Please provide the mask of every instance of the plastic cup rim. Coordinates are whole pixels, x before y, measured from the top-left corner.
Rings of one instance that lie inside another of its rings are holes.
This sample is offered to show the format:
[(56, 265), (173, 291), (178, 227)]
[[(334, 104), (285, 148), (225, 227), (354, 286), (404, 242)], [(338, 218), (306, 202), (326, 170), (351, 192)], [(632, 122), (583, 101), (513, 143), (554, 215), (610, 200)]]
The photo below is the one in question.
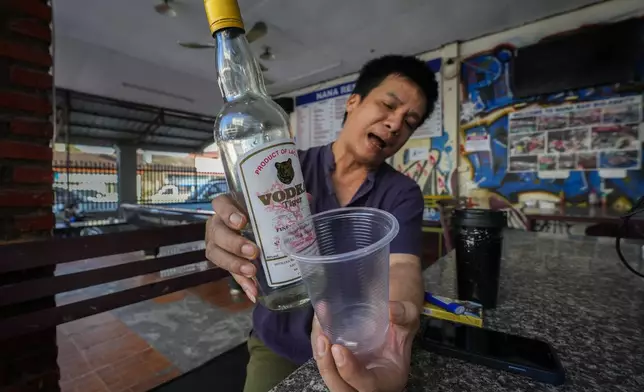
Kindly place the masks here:
[(369, 207), (342, 207), (311, 215), (295, 224), (298, 226), (324, 216), (333, 214), (339, 211), (349, 214), (352, 212), (368, 212), (382, 215), (390, 221), (392, 225), (391, 231), (377, 241), (363, 248), (335, 255), (295, 255), (291, 250), (284, 240), (288, 235), (289, 231), (283, 234), (281, 242), (282, 246), (281, 249), (287, 256), (299, 261), (311, 263), (331, 263), (353, 259), (373, 253), (376, 250), (382, 248), (393, 240), (398, 233), (399, 229), (399, 225), (398, 221), (394, 215), (386, 211), (377, 208)]

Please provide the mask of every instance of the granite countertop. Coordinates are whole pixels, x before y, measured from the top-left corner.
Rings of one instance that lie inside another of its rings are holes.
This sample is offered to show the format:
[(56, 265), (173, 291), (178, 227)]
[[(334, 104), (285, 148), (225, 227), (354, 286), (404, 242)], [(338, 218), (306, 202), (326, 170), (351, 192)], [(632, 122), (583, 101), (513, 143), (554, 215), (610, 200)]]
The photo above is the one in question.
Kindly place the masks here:
[[(644, 280), (630, 273), (617, 258), (614, 239), (591, 237), (563, 237), (526, 232), (508, 231), (505, 237), (498, 308), (484, 313), (484, 326), (492, 329), (547, 341), (555, 348), (566, 371), (566, 384), (557, 387), (533, 381), (525, 377), (426, 352), (419, 348), (414, 348), (408, 391), (589, 391), (644, 391)], [(455, 299), (455, 262), (449, 254), (424, 271), (426, 290)], [(275, 388), (274, 392), (317, 391), (326, 390), (314, 362), (310, 360)], [(630, 243), (622, 247), (627, 260), (642, 261), (640, 245)], [(644, 262), (640, 262), (639, 268), (644, 271)]]

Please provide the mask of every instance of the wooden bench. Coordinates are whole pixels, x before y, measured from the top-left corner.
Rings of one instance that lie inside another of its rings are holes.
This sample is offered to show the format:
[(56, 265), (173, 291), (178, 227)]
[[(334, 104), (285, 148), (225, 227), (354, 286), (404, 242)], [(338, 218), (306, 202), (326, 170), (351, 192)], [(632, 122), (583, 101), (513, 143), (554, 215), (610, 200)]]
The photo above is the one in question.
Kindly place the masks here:
[[(227, 272), (211, 265), (205, 270), (181, 275), (62, 305), (42, 306), (35, 307), (28, 304), (63, 293), (197, 263), (206, 260), (204, 250), (191, 251), (152, 259), (144, 259), (56, 276), (51, 273), (56, 265), (87, 259), (121, 254), (204, 240), (205, 222), (198, 222), (166, 227), (156, 227), (94, 236), (70, 238), (54, 238), (40, 241), (17, 243), (0, 246), (0, 317), (0, 342), (19, 336), (53, 328), (61, 324), (213, 281), (229, 276)], [(48, 270), (42, 277), (22, 280), (23, 271)]]

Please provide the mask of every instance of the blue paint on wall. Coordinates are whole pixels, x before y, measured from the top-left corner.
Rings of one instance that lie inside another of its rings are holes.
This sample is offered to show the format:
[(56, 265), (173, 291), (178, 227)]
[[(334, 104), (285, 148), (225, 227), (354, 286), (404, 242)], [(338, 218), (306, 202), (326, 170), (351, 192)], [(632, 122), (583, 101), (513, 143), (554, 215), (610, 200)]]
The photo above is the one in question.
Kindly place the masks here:
[[(508, 135), (508, 109), (519, 104), (537, 104), (536, 99), (517, 99), (513, 97), (510, 84), (511, 67), (510, 58), (513, 48), (505, 45), (489, 52), (476, 55), (462, 61), (461, 80), (463, 101), (461, 105), (461, 123), (465, 134), (488, 132), (491, 136), (491, 152), (477, 152), (464, 155), (470, 162), (473, 169), (472, 181), (478, 184), (478, 188), (486, 188), (516, 203), (520, 193), (540, 191), (557, 195), (563, 191), (566, 199), (571, 202), (585, 202), (591, 189), (599, 193), (601, 185), (601, 179), (597, 171), (571, 171), (568, 179), (539, 179), (536, 173), (507, 173), (508, 151), (507, 145)], [(631, 202), (644, 195), (644, 170), (629, 170), (627, 179), (605, 179), (605, 187), (613, 190), (609, 197), (609, 203), (621, 197), (625, 197)], [(567, 98), (576, 97), (575, 102), (589, 101), (631, 95), (639, 95), (642, 91), (623, 94), (616, 92), (616, 86), (603, 86), (598, 88), (588, 88), (551, 95), (542, 99), (540, 104), (545, 105), (567, 102)], [(494, 119), (483, 125), (469, 126), (487, 116)], [(638, 69), (644, 77), (644, 65)]]

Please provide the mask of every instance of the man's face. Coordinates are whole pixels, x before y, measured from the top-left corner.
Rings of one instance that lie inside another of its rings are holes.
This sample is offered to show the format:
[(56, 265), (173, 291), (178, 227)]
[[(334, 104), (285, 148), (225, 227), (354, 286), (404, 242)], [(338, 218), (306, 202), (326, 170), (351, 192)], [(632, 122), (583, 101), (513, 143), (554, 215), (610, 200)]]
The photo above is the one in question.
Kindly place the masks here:
[(346, 140), (348, 146), (359, 160), (367, 164), (377, 165), (396, 153), (406, 142), (412, 133), (419, 125), (426, 108), (426, 98), (418, 86), (406, 78), (396, 75), (390, 75), (365, 97), (361, 99), (358, 95), (352, 95), (346, 103), (347, 118), (344, 125), (342, 137)]

